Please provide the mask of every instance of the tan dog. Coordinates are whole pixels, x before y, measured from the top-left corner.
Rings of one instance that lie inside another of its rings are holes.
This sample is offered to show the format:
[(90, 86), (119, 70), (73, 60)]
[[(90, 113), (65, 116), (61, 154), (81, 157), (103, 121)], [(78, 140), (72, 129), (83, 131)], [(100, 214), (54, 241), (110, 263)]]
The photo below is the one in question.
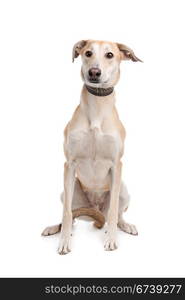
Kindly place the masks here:
[(94, 208), (100, 211), (104, 215), (107, 222), (107, 226), (105, 246), (105, 250), (113, 250), (117, 248), (116, 236), (117, 226), (122, 230), (133, 235), (138, 235), (137, 230), (135, 226), (125, 222), (122, 217), (123, 212), (127, 210), (129, 202), (129, 196), (126, 187), (121, 179), (122, 164), (121, 160), (124, 150), (125, 130), (119, 118), (115, 105), (115, 96), (114, 87), (118, 81), (120, 74), (120, 62), (125, 59), (129, 59), (135, 62), (141, 60), (137, 58), (132, 50), (123, 44), (102, 41), (88, 40), (82, 40), (74, 45), (73, 52), (73, 62), (80, 54), (82, 58), (82, 66), (81, 73), (84, 84), (81, 95), (81, 100), (73, 115), (71, 120), (67, 125), (64, 132), (65, 137), (64, 146), (65, 155), (67, 160), (64, 165), (64, 173), (63, 214), (62, 227), (58, 225), (46, 228), (42, 235), (47, 235), (56, 233), (61, 229), (61, 235), (59, 247), (59, 254), (65, 254), (69, 252), (71, 248), (72, 218), (72, 210), (83, 207), (88, 208)]

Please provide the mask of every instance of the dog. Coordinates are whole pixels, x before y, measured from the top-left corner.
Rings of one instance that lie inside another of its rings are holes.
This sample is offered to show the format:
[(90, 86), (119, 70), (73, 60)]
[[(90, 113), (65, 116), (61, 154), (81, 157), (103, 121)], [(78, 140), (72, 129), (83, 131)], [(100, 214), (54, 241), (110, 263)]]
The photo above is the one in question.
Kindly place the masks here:
[(63, 207), (63, 217), (62, 224), (48, 227), (44, 230), (43, 235), (49, 235), (61, 231), (60, 241), (58, 250), (59, 254), (68, 254), (71, 250), (72, 223), (73, 217), (72, 211), (83, 207), (96, 210), (102, 213), (107, 223), (106, 237), (104, 246), (105, 250), (115, 250), (117, 247), (117, 242), (116, 235), (118, 226), (123, 231), (133, 235), (138, 235), (136, 226), (125, 222), (122, 215), (127, 209), (130, 199), (127, 189), (121, 178), (122, 168), (122, 164), (121, 159), (124, 152), (125, 130), (119, 118), (115, 105), (115, 93), (114, 88), (118, 81), (120, 76), (120, 64), (122, 60), (130, 60), (134, 62), (142, 61), (134, 54), (132, 49), (123, 44), (104, 41), (90, 40), (81, 40), (74, 45), (72, 53), (72, 58), (73, 62), (80, 54), (82, 59), (81, 76), (84, 83), (82, 90), (80, 103), (73, 114), (72, 118), (64, 130), (64, 151), (66, 159), (64, 166), (64, 191), (62, 195)]

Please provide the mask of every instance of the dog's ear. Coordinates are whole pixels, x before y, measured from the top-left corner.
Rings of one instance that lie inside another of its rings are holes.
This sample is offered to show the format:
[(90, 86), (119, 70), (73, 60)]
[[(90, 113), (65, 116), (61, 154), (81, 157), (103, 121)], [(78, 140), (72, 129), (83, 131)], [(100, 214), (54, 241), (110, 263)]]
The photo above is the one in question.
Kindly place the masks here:
[(73, 46), (72, 57), (72, 62), (74, 62), (74, 59), (78, 57), (80, 53), (80, 52), (87, 43), (87, 40), (82, 40), (78, 42)]
[(137, 62), (137, 61), (144, 62), (138, 58), (134, 53), (132, 49), (131, 49), (127, 46), (123, 44), (117, 43), (117, 45), (121, 53), (121, 56), (123, 60), (127, 60), (131, 59), (132, 61)]

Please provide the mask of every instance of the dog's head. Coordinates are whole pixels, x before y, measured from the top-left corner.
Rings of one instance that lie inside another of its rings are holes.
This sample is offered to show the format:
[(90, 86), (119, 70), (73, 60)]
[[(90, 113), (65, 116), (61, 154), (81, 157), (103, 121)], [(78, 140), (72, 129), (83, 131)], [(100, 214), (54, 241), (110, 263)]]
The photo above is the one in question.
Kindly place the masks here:
[(83, 40), (76, 43), (73, 48), (72, 59), (76, 59), (80, 54), (82, 58), (82, 67), (81, 72), (83, 81), (88, 85), (94, 87), (99, 87), (106, 88), (115, 86), (119, 79), (120, 71), (120, 62), (123, 60), (131, 60), (135, 62), (142, 61), (138, 58), (137, 58), (132, 49), (131, 49), (125, 45), (117, 43), (103, 41), (87, 40)]

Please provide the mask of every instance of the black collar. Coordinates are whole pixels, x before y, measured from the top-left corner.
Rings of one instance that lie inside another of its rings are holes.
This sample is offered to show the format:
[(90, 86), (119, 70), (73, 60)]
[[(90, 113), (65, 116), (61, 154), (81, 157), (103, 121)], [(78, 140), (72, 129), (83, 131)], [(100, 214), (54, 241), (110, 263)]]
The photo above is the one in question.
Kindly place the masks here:
[(88, 92), (96, 96), (107, 96), (109, 95), (113, 92), (114, 88), (115, 87), (103, 88), (98, 88), (86, 85), (84, 86), (87, 88)]

